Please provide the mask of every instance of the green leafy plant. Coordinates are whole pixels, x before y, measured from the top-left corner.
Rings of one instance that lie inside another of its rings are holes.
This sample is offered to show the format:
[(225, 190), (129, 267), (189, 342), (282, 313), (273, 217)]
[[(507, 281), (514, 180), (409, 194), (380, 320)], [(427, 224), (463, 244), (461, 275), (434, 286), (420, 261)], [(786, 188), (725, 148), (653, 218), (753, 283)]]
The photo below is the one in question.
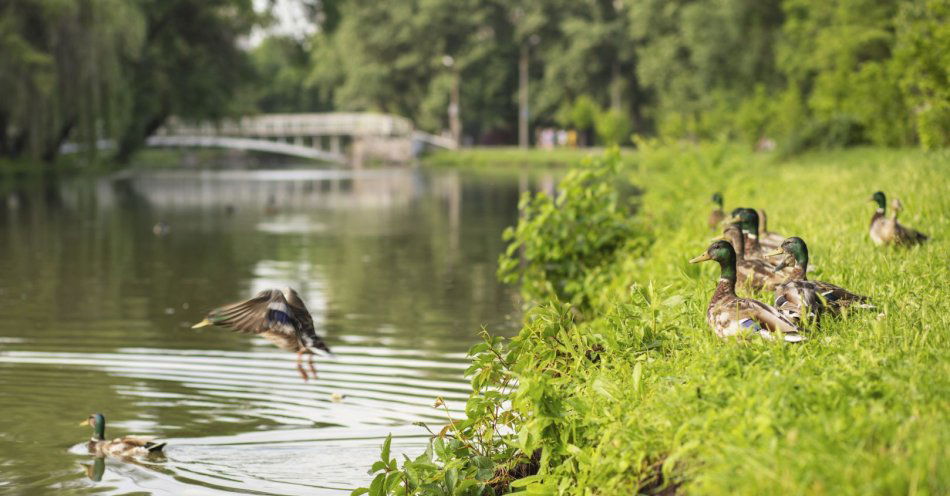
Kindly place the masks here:
[(597, 280), (606, 277), (618, 251), (628, 243), (635, 242), (637, 231), (633, 218), (632, 198), (619, 187), (621, 162), (618, 151), (613, 150), (601, 157), (585, 160), (580, 167), (570, 171), (559, 183), (556, 198), (542, 192), (523, 195), (519, 204), (521, 218), (516, 227), (507, 229), (502, 236), (510, 244), (499, 260), (498, 275), (506, 283), (521, 283), (522, 293), (530, 304), (554, 299), (571, 303), (578, 312), (585, 313), (591, 306), (591, 289), (597, 287)]
[(464, 419), (454, 419), (440, 398), (436, 400), (435, 407), (444, 409), (448, 423), (437, 433), (430, 430), (432, 437), (425, 451), (413, 460), (405, 456), (401, 465), (391, 455), (391, 436), (383, 443), (379, 460), (374, 463), (369, 472), (374, 478), (369, 487), (361, 487), (351, 493), (355, 496), (366, 494), (371, 496), (394, 495), (491, 495), (506, 487), (512, 478), (510, 467), (517, 467), (526, 457), (520, 454), (514, 442), (513, 426), (522, 419), (510, 409), (510, 395), (516, 384), (510, 363), (518, 358), (501, 337), (494, 337), (483, 331), (483, 341), (472, 347), (469, 353), (471, 364), (464, 374), (470, 378), (473, 391), (466, 404)]

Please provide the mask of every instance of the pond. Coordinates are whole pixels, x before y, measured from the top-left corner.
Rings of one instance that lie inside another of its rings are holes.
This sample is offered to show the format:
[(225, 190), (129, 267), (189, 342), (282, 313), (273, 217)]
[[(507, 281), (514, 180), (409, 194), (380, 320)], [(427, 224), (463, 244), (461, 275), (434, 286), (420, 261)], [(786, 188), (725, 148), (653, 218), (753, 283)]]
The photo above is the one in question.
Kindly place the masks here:
[[(536, 186), (526, 177), (403, 168), (356, 171), (292, 169), (236, 171), (138, 171), (102, 178), (77, 178), (0, 187), (0, 308), (0, 492), (104, 494), (343, 494), (370, 481), (367, 471), (387, 433), (394, 436), (394, 453), (419, 453), (427, 441), (426, 431), (413, 423), (444, 424), (446, 415), (433, 407), (434, 398), (442, 396), (454, 415), (461, 416), (467, 391), (465, 351), (476, 342), (482, 325), (498, 334), (513, 334), (520, 320), (516, 292), (497, 283), (495, 273), (503, 229), (516, 221), (519, 191)], [(210, 308), (249, 297), (264, 288), (296, 287), (311, 310), (318, 333), (326, 337), (336, 356), (316, 358), (318, 378), (305, 383), (296, 370), (294, 354), (281, 351), (262, 338), (214, 328), (190, 329)], [(134, 462), (96, 461), (84, 451), (91, 430), (77, 424), (95, 411), (107, 416), (107, 437), (134, 434), (158, 436), (168, 442), (164, 458)], [(550, 177), (540, 179), (541, 187), (550, 188)]]

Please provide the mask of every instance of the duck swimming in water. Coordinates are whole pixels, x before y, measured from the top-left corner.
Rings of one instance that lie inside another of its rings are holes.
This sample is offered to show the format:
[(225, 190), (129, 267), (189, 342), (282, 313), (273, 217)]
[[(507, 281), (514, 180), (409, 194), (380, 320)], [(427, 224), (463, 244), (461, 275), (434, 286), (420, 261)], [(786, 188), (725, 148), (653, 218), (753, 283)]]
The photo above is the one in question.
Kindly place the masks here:
[(127, 436), (110, 440), (105, 439), (105, 419), (103, 414), (95, 413), (79, 424), (92, 426), (95, 434), (87, 444), (88, 449), (91, 454), (101, 457), (103, 456), (124, 457), (144, 456), (161, 452), (167, 443), (154, 443), (154, 437), (146, 436)]

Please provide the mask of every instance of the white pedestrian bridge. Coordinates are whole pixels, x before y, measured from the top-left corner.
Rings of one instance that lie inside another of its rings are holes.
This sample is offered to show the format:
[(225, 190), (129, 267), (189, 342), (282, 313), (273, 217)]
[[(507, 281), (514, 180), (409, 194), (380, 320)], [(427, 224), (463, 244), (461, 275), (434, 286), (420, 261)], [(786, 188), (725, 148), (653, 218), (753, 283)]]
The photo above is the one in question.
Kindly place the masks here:
[[(458, 144), (451, 138), (429, 134), (415, 129), (411, 121), (403, 117), (388, 114), (361, 112), (357, 113), (332, 112), (328, 113), (298, 113), (260, 114), (213, 122), (196, 123), (172, 118), (144, 143), (149, 147), (195, 148), (220, 148), (270, 153), (358, 167), (366, 161), (395, 162), (406, 162), (430, 148), (454, 149)], [(62, 149), (62, 153), (72, 153), (80, 149), (76, 144), (68, 143)], [(97, 142), (98, 148), (111, 148), (115, 144), (109, 141)]]

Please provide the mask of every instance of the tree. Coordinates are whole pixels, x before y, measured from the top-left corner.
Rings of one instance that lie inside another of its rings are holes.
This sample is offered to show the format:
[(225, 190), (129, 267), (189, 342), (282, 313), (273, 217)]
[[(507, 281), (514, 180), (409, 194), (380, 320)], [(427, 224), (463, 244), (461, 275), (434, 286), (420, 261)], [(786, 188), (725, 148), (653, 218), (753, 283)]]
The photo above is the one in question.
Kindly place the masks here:
[(204, 0), (200, 2), (185, 0), (139, 0), (139, 7), (146, 17), (146, 32), (142, 50), (125, 58), (124, 64), (130, 68), (131, 109), (123, 125), (115, 158), (118, 163), (126, 163), (134, 151), (172, 115), (185, 119), (218, 119), (228, 114), (239, 86), (253, 75), (248, 55), (237, 43), (260, 19), (253, 9), (251, 0)]
[(140, 45), (143, 28), (137, 10), (121, 0), (77, 0), (73, 2), (60, 2), (49, 0), (23, 0), (0, 4), (0, 90), (9, 97), (0, 101), (0, 154), (13, 158), (28, 157), (49, 162), (55, 158), (62, 143), (71, 136), (86, 143), (92, 152), (97, 139), (109, 136), (124, 105), (123, 69), (120, 62), (123, 56)]

